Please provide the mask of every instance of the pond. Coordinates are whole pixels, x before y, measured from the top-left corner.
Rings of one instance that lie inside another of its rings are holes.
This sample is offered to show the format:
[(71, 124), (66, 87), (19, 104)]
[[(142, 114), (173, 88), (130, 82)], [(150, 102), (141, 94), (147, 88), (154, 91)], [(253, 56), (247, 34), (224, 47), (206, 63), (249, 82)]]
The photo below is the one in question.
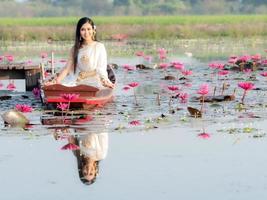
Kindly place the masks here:
[[(178, 199), (251, 199), (257, 197), (263, 199), (267, 193), (267, 163), (264, 155), (267, 149), (266, 140), (266, 118), (267, 114), (266, 89), (266, 77), (260, 74), (266, 70), (264, 63), (257, 71), (235, 71), (230, 69), (224, 74), (209, 66), (209, 64), (227, 63), (230, 56), (256, 55), (261, 53), (261, 62), (267, 59), (267, 42), (262, 38), (252, 38), (241, 40), (228, 38), (208, 40), (144, 41), (105, 41), (110, 63), (119, 65), (115, 72), (118, 80), (113, 101), (102, 107), (95, 108), (82, 115), (55, 115), (55, 111), (44, 110), (40, 100), (35, 98), (32, 92), (20, 92), (0, 91), (0, 96), (9, 95), (10, 99), (0, 101), (0, 114), (3, 114), (18, 104), (26, 104), (33, 108), (33, 112), (23, 113), (30, 120), (30, 125), (24, 128), (7, 126), (1, 118), (0, 122), (0, 171), (1, 177), (0, 188), (2, 199), (88, 199)], [(54, 51), (56, 56), (56, 70), (60, 69), (64, 64), (66, 53), (72, 44), (65, 42), (56, 42), (52, 44), (36, 43), (13, 43), (3, 42), (0, 49), (0, 55), (11, 54), (20, 61), (44, 62), (49, 69), (49, 58), (40, 59), (40, 53)], [(93, 184), (87, 185), (85, 180), (79, 178), (82, 152), (99, 157), (99, 171)], [(228, 95), (236, 96), (231, 101), (201, 102), (201, 94), (205, 93), (204, 83), (208, 83), (209, 96)], [(192, 117), (186, 108), (190, 106), (199, 110), (203, 107), (203, 114), (201, 118)], [(254, 88), (246, 91), (243, 103), (244, 90), (237, 85), (241, 82), (249, 82), (254, 84)], [(173, 62), (182, 64), (188, 72), (164, 65)], [(136, 64), (143, 64), (150, 69), (135, 69)], [(97, 155), (91, 149), (86, 147), (95, 145), (98, 150)], [(147, 56), (139, 57), (134, 54), (141, 51)], [(139, 84), (134, 89), (128, 85), (135, 82)], [(174, 80), (164, 80), (167, 75)], [(159, 54), (167, 56), (160, 59)], [(81, 150), (74, 150), (78, 146)]]

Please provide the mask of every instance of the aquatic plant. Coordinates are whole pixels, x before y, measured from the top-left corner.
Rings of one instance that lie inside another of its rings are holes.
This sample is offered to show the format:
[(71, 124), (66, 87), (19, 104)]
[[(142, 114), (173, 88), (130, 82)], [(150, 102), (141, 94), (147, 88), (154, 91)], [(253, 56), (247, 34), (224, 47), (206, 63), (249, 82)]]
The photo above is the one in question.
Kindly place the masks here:
[(210, 138), (210, 134), (208, 133), (203, 132), (203, 133), (198, 134), (198, 138), (199, 137), (203, 139), (207, 139)]
[(247, 91), (254, 89), (254, 84), (250, 82), (240, 82), (239, 84), (238, 82), (238, 87), (242, 88), (244, 90), (243, 95), (241, 101), (242, 104), (244, 104), (244, 100), (247, 93)]
[(33, 108), (31, 106), (24, 104), (16, 104), (15, 107), (16, 110), (24, 113), (28, 112), (32, 112)]
[(137, 82), (133, 82), (128, 84), (129, 87), (133, 88), (133, 92), (135, 100), (135, 105), (138, 105), (137, 100), (137, 98), (135, 88), (139, 86), (139, 83)]
[(72, 151), (80, 149), (78, 145), (71, 143), (69, 143), (67, 144), (62, 147), (61, 146), (61, 150), (74, 150)]
[(203, 113), (204, 104), (205, 100), (205, 94), (206, 96), (209, 92), (209, 88), (208, 84), (202, 84), (197, 92), (197, 94), (200, 94), (201, 96), (202, 103), (201, 106), (200, 112)]

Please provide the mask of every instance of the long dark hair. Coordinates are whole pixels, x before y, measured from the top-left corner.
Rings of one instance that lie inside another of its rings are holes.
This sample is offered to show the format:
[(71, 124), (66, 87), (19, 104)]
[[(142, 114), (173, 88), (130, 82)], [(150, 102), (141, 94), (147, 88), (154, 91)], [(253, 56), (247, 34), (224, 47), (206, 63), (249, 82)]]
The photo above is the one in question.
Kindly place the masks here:
[(81, 27), (86, 23), (89, 23), (91, 25), (95, 32), (94, 37), (92, 39), (97, 42), (96, 31), (95, 25), (91, 18), (85, 17), (84, 17), (80, 19), (79, 20), (76, 27), (75, 42), (73, 50), (73, 55), (74, 67), (74, 72), (75, 74), (78, 60), (78, 52), (82, 45), (83, 41), (82, 37), (81, 39), (80, 31)]

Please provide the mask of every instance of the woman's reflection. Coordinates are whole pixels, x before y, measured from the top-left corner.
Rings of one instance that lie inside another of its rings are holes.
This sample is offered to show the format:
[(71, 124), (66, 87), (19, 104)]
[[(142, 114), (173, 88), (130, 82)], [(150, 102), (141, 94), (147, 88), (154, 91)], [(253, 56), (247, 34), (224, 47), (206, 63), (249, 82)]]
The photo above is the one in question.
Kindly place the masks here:
[(78, 170), (81, 181), (85, 184), (89, 185), (94, 183), (99, 172), (99, 165), (100, 161), (106, 158), (108, 149), (108, 135), (107, 131), (102, 133), (92, 133), (84, 135), (77, 135), (71, 136), (68, 138), (69, 142), (78, 146), (79, 146), (79, 149), (73, 151), (73, 152), (77, 159)]

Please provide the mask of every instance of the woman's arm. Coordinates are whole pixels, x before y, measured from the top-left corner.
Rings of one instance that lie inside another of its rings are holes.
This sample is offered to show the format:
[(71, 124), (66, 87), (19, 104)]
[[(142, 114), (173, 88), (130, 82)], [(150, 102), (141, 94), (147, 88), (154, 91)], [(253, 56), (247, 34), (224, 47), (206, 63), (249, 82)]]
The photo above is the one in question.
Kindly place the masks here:
[(68, 60), (66, 64), (62, 70), (61, 70), (59, 74), (55, 80), (56, 80), (56, 83), (60, 83), (71, 71), (73, 71), (74, 68), (73, 63), (74, 63), (73, 60), (73, 48), (72, 48), (69, 54)]
[(97, 72), (99, 75), (103, 85), (106, 87), (114, 88), (114, 84), (108, 79), (107, 68), (107, 55), (106, 50), (104, 45), (100, 43), (99, 48), (99, 54), (97, 62), (96, 60), (97, 66)]

